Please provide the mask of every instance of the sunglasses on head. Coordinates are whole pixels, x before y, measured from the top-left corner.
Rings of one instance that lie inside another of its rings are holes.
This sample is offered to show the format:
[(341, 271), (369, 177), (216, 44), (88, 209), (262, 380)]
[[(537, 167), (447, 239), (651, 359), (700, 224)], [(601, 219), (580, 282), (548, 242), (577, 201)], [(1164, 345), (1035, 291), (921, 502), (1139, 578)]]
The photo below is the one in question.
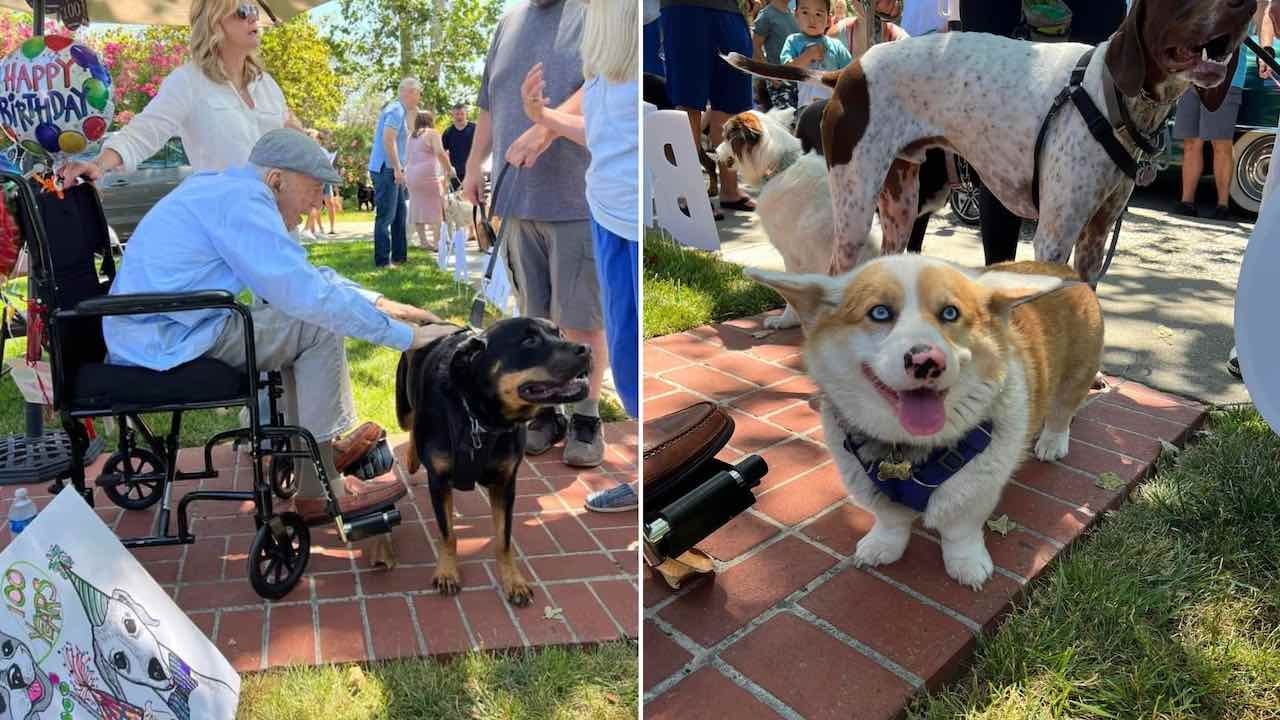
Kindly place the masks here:
[(235, 9), (233, 13), (239, 20), (258, 19), (260, 11), (258, 5), (254, 3), (242, 3)]

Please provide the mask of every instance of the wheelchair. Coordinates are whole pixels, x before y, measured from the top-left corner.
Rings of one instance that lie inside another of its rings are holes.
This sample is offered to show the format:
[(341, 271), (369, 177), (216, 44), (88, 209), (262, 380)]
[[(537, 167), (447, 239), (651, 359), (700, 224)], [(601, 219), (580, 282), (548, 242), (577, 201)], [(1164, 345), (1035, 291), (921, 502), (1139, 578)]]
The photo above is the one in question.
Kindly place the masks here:
[[(29, 255), (33, 297), (28, 323), (28, 341), (48, 351), (52, 377), (52, 403), (72, 444), (71, 481), (75, 491), (93, 506), (95, 488), (86, 484), (83, 458), (91, 440), (89, 422), (95, 418), (114, 417), (119, 430), (119, 444), (95, 483), (111, 501), (128, 510), (142, 510), (160, 502), (151, 535), (121, 539), (128, 548), (194, 544), (190, 513), (193, 502), (253, 502), (256, 533), (249, 550), (248, 577), (256, 593), (273, 601), (287, 595), (305, 575), (310, 553), (310, 530), (299, 514), (274, 510), (274, 499), (287, 500), (297, 492), (294, 462), (312, 462), (326, 494), (326, 508), (344, 543), (391, 531), (402, 519), (394, 503), (345, 519), (329, 486), (316, 439), (304, 428), (286, 425), (277, 401), (284, 395), (280, 373), (257, 371), (251, 312), (226, 290), (208, 290), (175, 294), (108, 295), (117, 266), (97, 188), (86, 183), (54, 193), (37, 189), (21, 175), (0, 171), (0, 184), (7, 210), (15, 217)], [(244, 325), (246, 367), (240, 369), (201, 357), (166, 371), (108, 364), (101, 320), (108, 316), (172, 313), (211, 308), (238, 314)], [(215, 434), (203, 447), (203, 468), (187, 472), (176, 468), (184, 412), (217, 408), (247, 408), (248, 426)], [(248, 449), (253, 490), (191, 490), (173, 504), (174, 482), (214, 478), (213, 449), (224, 442)], [(142, 414), (170, 414), (167, 432), (152, 432)], [(266, 423), (259, 405), (259, 390), (268, 397)]]

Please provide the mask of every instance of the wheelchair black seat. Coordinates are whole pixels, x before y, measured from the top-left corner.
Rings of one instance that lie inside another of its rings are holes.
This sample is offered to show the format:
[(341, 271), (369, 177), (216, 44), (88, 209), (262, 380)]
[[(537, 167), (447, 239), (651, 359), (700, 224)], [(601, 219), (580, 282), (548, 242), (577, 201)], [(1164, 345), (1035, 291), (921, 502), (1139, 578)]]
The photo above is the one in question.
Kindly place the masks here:
[(143, 411), (154, 412), (157, 408), (166, 406), (183, 407), (204, 403), (235, 403), (249, 391), (245, 373), (220, 361), (207, 358), (198, 358), (166, 371), (158, 371), (140, 367), (94, 363), (88, 363), (79, 367), (71, 381), (70, 411), (74, 415), (83, 412), (129, 413)]

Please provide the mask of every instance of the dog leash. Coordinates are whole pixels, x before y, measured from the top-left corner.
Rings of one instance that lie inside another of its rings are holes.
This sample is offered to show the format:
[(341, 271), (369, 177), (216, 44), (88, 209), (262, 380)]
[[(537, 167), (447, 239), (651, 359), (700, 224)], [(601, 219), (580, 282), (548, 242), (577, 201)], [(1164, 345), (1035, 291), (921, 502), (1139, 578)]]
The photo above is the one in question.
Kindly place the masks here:
[(494, 181), (487, 211), (483, 202), (476, 207), (480, 216), (478, 231), (483, 232), (492, 240), (489, 260), (481, 282), (480, 289), (473, 301), (469, 322), (470, 327), (478, 329), (483, 327), (485, 310), (487, 305), (485, 294), (491, 281), (497, 260), (502, 247), (502, 238), (508, 223), (504, 222), (496, 233), (492, 227), (491, 220), (496, 208), (496, 202), (502, 183), (510, 167), (505, 161)]

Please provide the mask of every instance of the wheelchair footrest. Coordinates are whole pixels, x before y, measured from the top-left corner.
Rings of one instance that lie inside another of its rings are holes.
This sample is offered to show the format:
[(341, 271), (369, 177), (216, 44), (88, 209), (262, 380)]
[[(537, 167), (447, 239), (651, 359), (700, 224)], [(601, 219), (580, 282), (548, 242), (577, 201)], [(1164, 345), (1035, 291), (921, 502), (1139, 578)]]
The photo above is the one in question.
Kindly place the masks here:
[(367, 511), (357, 516), (343, 516), (340, 534), (345, 537), (348, 542), (352, 542), (377, 535), (390, 533), (394, 527), (400, 524), (402, 519), (400, 511), (392, 503), (382, 507)]

